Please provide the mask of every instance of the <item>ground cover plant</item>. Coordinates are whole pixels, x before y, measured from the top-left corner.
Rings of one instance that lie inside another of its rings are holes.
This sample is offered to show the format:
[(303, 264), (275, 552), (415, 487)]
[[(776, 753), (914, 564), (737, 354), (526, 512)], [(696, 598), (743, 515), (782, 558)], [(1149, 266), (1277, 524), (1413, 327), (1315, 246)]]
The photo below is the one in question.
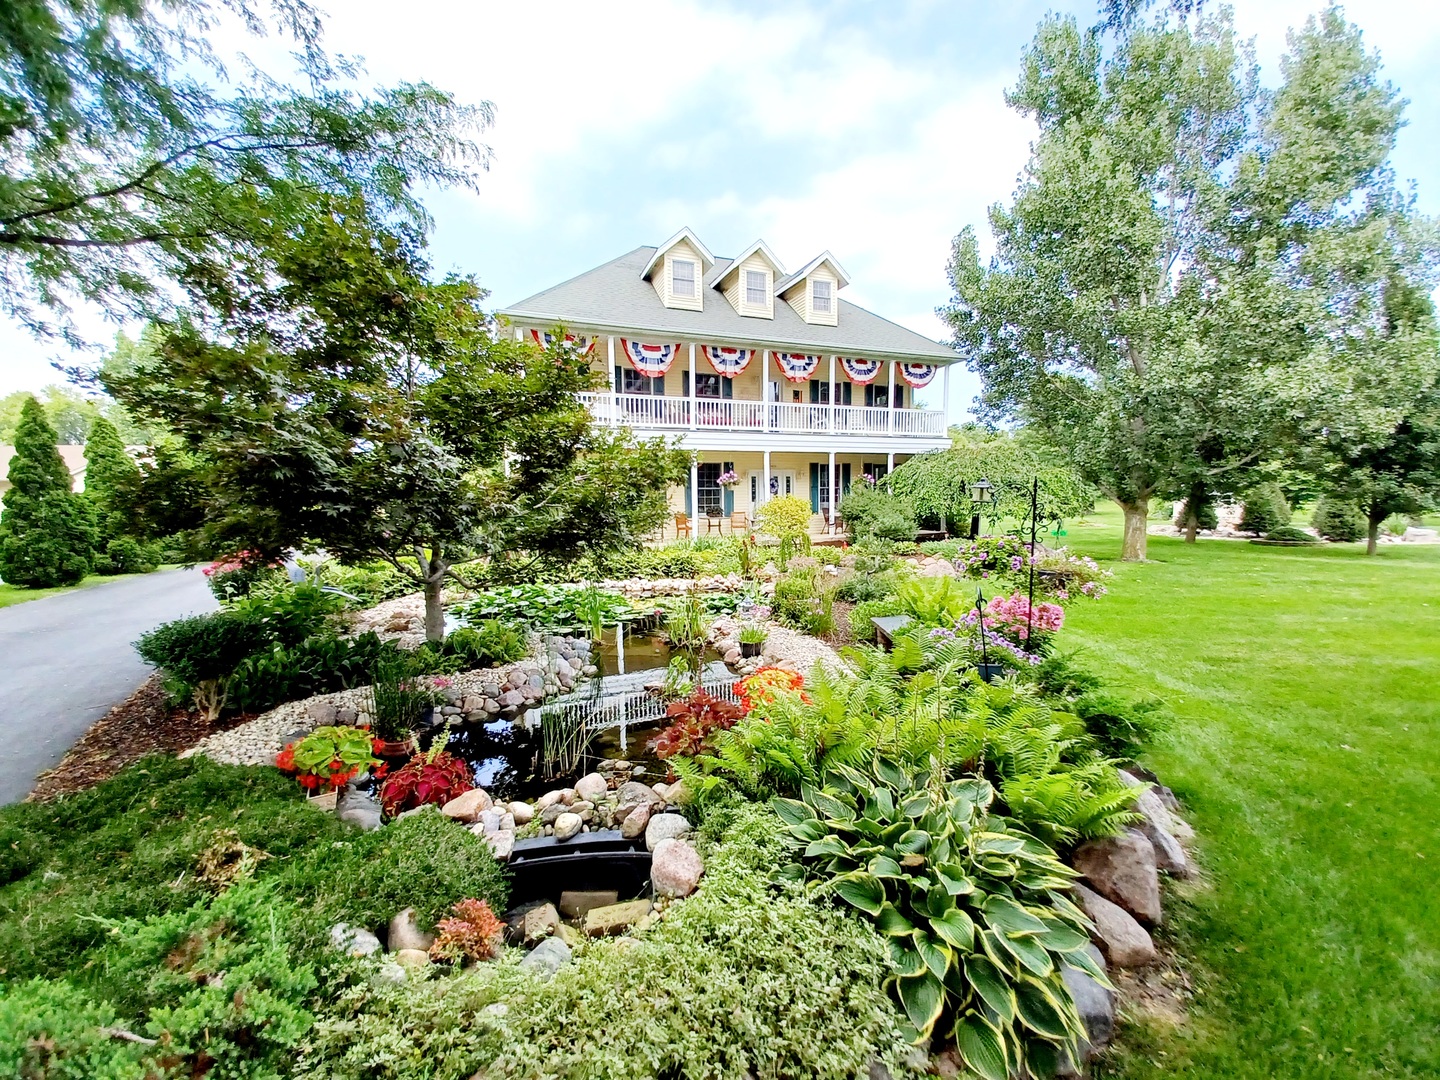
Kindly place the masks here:
[[(1440, 928), (1433, 917), (1435, 761), (1440, 711), (1433, 689), (1440, 651), (1434, 592), (1419, 585), (1440, 573), (1440, 546), (1396, 545), (1367, 560), (1360, 544), (1294, 548), (1151, 537), (1150, 563), (1117, 568), (1106, 603), (1071, 608), (1066, 639), (1135, 688), (1164, 696), (1176, 718), (1146, 758), (1181, 795), (1203, 842), (1209, 887), (1177, 905), (1169, 940), (1191, 959), (1197, 990), (1189, 1022), (1177, 1029), (1160, 1020), (1128, 1035), (1103, 1076), (1247, 1080), (1275, 1077), (1419, 1078), (1440, 1074), (1440, 1039), (1424, 1018), (1440, 1014)], [(1119, 515), (1105, 513), (1100, 527), (1071, 529), (1076, 550), (1113, 554)], [(1184, 633), (1176, 633), (1176, 612), (1184, 612)]]

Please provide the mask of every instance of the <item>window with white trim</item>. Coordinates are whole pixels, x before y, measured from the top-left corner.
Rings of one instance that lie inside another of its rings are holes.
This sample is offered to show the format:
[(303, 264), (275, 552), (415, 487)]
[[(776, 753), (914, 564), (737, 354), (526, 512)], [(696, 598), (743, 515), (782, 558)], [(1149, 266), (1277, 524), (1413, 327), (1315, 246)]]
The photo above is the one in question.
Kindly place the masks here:
[(821, 314), (829, 314), (832, 310), (832, 283), (827, 280), (816, 280), (812, 283), (812, 305), (814, 312)]
[(672, 293), (678, 297), (694, 297), (696, 293), (696, 264), (693, 260), (681, 259), (674, 259), (671, 264), (672, 278)]
[(750, 305), (763, 306), (767, 304), (766, 287), (766, 275), (764, 271), (754, 270), (745, 270), (745, 302)]

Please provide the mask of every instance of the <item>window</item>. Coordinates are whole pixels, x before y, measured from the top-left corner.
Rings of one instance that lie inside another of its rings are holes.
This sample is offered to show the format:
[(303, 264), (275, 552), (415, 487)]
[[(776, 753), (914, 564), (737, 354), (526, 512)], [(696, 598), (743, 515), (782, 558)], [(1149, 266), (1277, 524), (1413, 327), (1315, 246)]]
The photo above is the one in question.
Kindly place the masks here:
[(766, 275), (763, 271), (745, 270), (745, 302), (750, 305), (763, 306), (767, 305), (766, 286)]
[(698, 465), (697, 472), (698, 487), (697, 492), (698, 509), (700, 514), (721, 513), (723, 508), (723, 493), (718, 482), (723, 466), (719, 463), (703, 463)]
[(829, 314), (832, 310), (832, 282), (825, 280), (814, 280), (812, 284), (812, 304), (814, 312), (818, 314)]
[(650, 378), (628, 367), (616, 365), (616, 393), (660, 396), (664, 394), (664, 376)]
[(703, 398), (722, 398), (722, 388), (721, 383), (722, 377), (718, 374), (696, 373), (696, 396)]
[(680, 297), (694, 297), (696, 293), (696, 264), (693, 260), (675, 259), (672, 263), (672, 290), (674, 295)]

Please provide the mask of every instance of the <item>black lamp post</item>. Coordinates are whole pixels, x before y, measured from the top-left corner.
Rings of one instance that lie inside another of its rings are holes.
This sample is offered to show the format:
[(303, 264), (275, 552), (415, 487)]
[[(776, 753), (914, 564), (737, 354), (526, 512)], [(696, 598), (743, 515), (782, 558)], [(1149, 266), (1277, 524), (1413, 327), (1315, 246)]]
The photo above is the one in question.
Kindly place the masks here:
[(982, 478), (971, 485), (969, 489), (970, 498), (975, 508), (971, 521), (970, 530), (970, 539), (977, 539), (980, 533), (980, 522), (982, 509), (993, 501), (993, 487), (987, 479)]

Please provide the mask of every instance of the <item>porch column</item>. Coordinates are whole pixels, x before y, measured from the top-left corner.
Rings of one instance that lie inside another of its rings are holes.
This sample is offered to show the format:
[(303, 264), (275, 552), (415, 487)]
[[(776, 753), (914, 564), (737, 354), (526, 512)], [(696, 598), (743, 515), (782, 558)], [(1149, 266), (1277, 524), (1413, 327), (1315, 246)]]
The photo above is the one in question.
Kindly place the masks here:
[(767, 448), (763, 453), (763, 463), (762, 484), (757, 505), (762, 505), (770, 499), (771, 455), (771, 451)]
[(523, 329), (521, 327), (517, 326), (515, 330), (516, 341), (523, 341), (524, 337)]
[(895, 466), (895, 456), (893, 452), (889, 452), (887, 455), (887, 482), (890, 473), (893, 473)]
[(692, 341), (689, 347), (689, 426), (692, 431), (697, 427), (696, 407), (696, 364), (695, 345)]
[(886, 419), (886, 433), (893, 433), (894, 425), (895, 383), (895, 366), (896, 362), (892, 360), (888, 364), (887, 414)]
[(689, 511), (691, 527), (691, 540), (698, 537), (698, 456), (692, 458), (690, 468), (690, 494), (691, 498)]
[(942, 386), (942, 392), (943, 396), (942, 405), (942, 427), (944, 432), (948, 433), (948, 410), (950, 386), (950, 373), (951, 365), (948, 364), (943, 367)]
[(832, 354), (830, 358), (828, 400), (829, 404), (828, 421), (829, 430), (833, 432), (837, 429), (835, 421), (836, 415), (836, 357)]
[(608, 366), (606, 380), (609, 387), (608, 399), (609, 403), (609, 412), (608, 419), (611, 424), (618, 424), (619, 418), (619, 405), (615, 381), (615, 361), (614, 338), (612, 334), (607, 339)]
[(833, 525), (837, 500), (835, 496), (838, 483), (838, 475), (836, 461), (836, 452), (830, 451), (828, 457), (828, 467), (829, 471), (827, 481), (830, 493), (829, 506), (829, 521)]
[(770, 407), (769, 391), (770, 381), (770, 351), (766, 348), (763, 352), (762, 381), (761, 394), (764, 413), (764, 431), (772, 431), (772, 411)]

